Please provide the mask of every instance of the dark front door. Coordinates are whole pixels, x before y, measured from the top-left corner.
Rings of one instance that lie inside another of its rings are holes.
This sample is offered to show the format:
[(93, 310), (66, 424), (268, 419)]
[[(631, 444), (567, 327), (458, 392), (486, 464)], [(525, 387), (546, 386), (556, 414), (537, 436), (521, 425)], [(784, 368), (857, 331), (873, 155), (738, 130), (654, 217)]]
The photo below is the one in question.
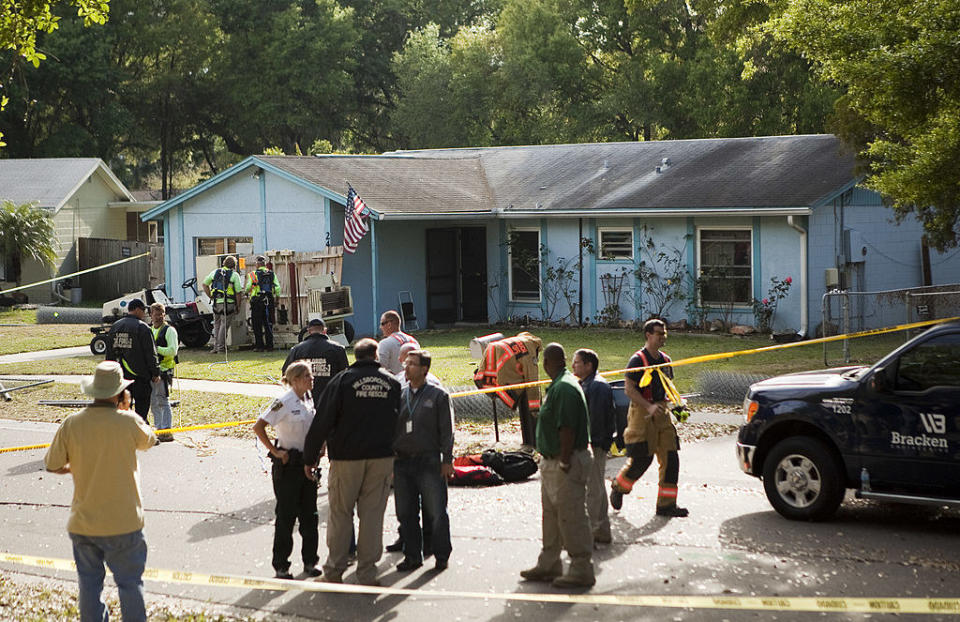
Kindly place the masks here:
[(457, 236), (457, 229), (428, 229), (426, 233), (427, 251), (427, 307), (428, 317), (431, 323), (452, 324), (458, 320), (458, 264), (459, 246)]
[(485, 227), (468, 227), (462, 228), (428, 229), (426, 233), (427, 247), (427, 309), (430, 322), (434, 324), (451, 324), (458, 321), (477, 322), (487, 322), (486, 244)]
[(487, 312), (487, 275), (486, 252), (486, 229), (481, 227), (474, 227), (460, 229), (460, 285), (461, 289), (460, 304), (461, 311), (460, 319), (467, 322), (486, 322), (488, 317)]

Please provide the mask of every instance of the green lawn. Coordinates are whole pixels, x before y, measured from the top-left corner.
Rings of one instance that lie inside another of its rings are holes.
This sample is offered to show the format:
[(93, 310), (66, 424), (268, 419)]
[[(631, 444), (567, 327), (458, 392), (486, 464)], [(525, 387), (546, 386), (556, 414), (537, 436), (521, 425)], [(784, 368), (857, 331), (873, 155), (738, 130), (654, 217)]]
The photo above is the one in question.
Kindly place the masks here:
[[(182, 350), (177, 375), (183, 378), (269, 383), (278, 379), (285, 352), (257, 353), (246, 351), (231, 352), (229, 364), (222, 364), (223, 356), (211, 354), (203, 350)], [(726, 371), (769, 376), (788, 372), (823, 368), (823, 345), (817, 344), (677, 368), (677, 387), (684, 392), (694, 391), (697, 377), (704, 371)], [(602, 370), (623, 368), (634, 351), (642, 346), (642, 333), (634, 330), (589, 328), (577, 329), (540, 328), (532, 330), (546, 343), (556, 340), (566, 348), (570, 357), (576, 348), (589, 347), (598, 352)], [(479, 327), (471, 329), (421, 331), (416, 336), (433, 355), (433, 370), (449, 387), (471, 386), (475, 361), (469, 356), (469, 339), (493, 330)], [(664, 349), (676, 360), (699, 355), (749, 349), (773, 345), (768, 336), (744, 337), (679, 333), (671, 333)], [(51, 374), (89, 374), (97, 359), (91, 355), (76, 358), (0, 365), (0, 374), (46, 373)], [(850, 347), (855, 363), (872, 363), (905, 340), (902, 332), (851, 340)], [(840, 366), (841, 344), (829, 344), (831, 366)], [(506, 334), (518, 332), (499, 329)]]

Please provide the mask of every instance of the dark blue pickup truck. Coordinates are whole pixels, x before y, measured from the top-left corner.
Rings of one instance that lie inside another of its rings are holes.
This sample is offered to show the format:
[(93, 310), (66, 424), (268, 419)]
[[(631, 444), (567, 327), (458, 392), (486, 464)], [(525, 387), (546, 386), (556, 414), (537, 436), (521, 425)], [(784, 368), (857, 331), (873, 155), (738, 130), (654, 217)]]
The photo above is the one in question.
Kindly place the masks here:
[(744, 402), (746, 422), (740, 429), (737, 446), (737, 459), (745, 473), (762, 478), (768, 501), (782, 516), (797, 520), (824, 520), (834, 515), (848, 489), (855, 489), (858, 497), (892, 502), (960, 506), (960, 322), (935, 326), (901, 346), (871, 367), (850, 367), (780, 376), (751, 385)]

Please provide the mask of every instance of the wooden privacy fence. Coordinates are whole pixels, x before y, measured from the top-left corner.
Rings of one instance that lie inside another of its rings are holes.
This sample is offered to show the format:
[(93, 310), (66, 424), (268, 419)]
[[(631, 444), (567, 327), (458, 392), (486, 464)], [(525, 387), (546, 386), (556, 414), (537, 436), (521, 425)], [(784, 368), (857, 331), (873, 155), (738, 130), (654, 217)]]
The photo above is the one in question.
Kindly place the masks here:
[[(343, 246), (331, 246), (321, 251), (313, 252), (295, 252), (287, 250), (273, 250), (263, 253), (273, 265), (281, 290), (281, 295), (277, 303), (278, 308), (282, 306), (288, 310), (290, 324), (302, 325), (306, 324), (307, 302), (307, 290), (305, 277), (333, 274), (337, 283), (341, 283), (341, 276), (343, 252)], [(255, 255), (245, 256), (246, 269), (251, 272), (256, 268)]]
[(79, 285), (83, 290), (83, 300), (88, 301), (104, 301), (119, 297), (125, 294), (161, 284), (164, 280), (164, 254), (162, 245), (133, 241), (92, 238), (78, 238), (79, 270), (91, 268), (121, 259), (149, 252), (151, 256), (81, 276)]

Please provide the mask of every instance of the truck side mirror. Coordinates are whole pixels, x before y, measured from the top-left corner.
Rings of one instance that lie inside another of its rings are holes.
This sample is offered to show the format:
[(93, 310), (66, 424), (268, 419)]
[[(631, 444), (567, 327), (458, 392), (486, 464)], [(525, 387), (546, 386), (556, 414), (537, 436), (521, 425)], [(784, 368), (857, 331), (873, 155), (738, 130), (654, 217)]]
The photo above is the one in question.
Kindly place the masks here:
[(875, 371), (870, 381), (871, 386), (877, 393), (884, 393), (890, 391), (891, 385), (887, 369), (885, 368), (877, 368)]

